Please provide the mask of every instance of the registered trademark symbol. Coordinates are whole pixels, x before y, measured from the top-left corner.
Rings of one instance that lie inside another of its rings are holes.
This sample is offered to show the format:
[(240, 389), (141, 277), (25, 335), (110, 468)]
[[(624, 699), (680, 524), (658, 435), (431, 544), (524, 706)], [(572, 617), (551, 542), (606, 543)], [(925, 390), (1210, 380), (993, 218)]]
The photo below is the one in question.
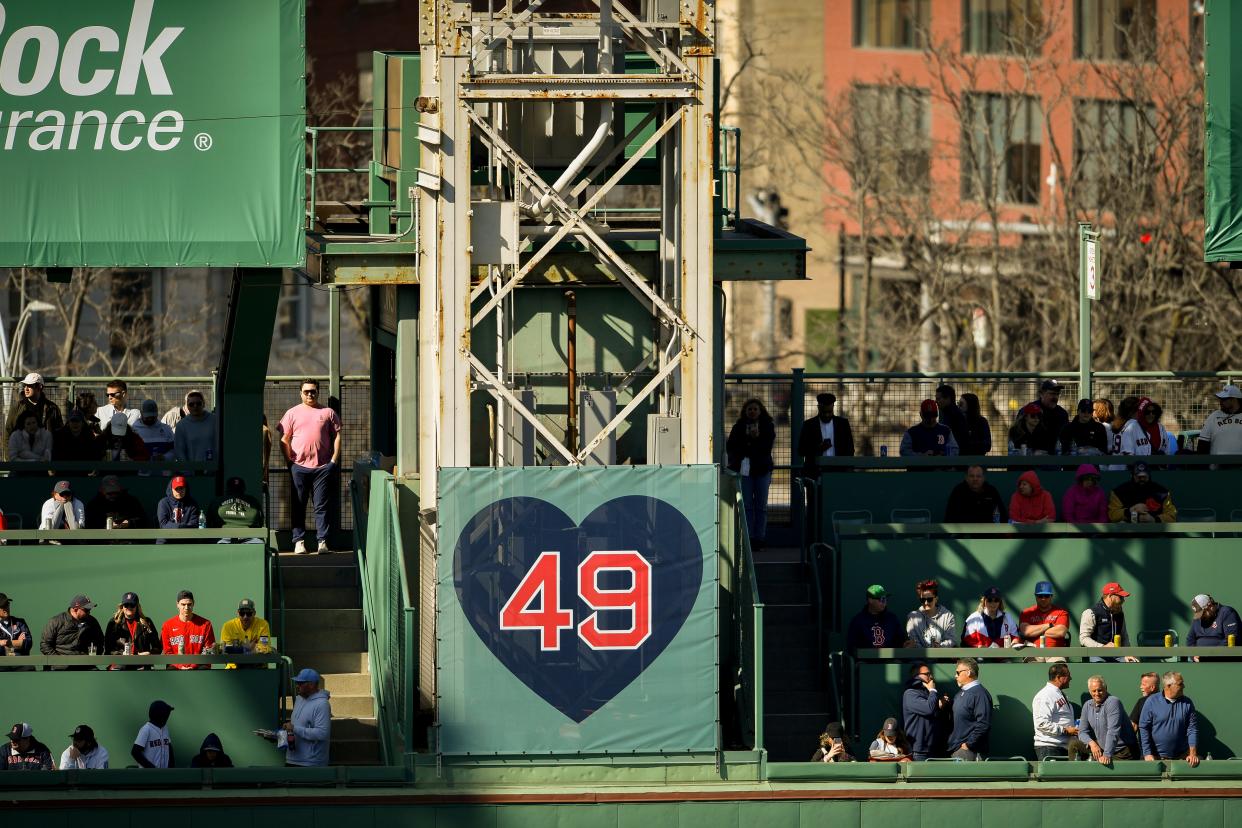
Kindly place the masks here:
[(194, 146), (200, 151), (205, 151), (210, 150), (213, 144), (213, 139), (208, 133), (198, 133), (194, 139)]

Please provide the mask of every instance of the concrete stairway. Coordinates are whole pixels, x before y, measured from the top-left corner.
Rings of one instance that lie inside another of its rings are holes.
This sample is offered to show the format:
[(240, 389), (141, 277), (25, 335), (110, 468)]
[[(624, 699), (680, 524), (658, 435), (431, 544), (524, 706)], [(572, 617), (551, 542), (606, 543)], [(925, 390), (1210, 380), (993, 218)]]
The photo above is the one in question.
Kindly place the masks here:
[[(284, 628), (280, 649), (293, 660), (294, 672), (310, 666), (324, 676), (324, 688), (329, 691), (333, 716), (330, 760), (333, 765), (373, 765), (381, 762), (380, 746), (371, 690), (367, 642), (363, 623), (356, 557), (352, 551), (322, 555), (303, 555), (281, 554), (280, 566), (284, 591)], [(291, 695), (287, 702), (291, 710), (293, 700)]]
[(771, 761), (805, 761), (815, 752), (818, 736), (832, 715), (824, 681), (827, 671), (816, 664), (817, 645), (810, 569), (800, 562), (798, 550), (770, 548), (755, 554), (757, 581), (764, 608), (764, 714), (765, 744)]

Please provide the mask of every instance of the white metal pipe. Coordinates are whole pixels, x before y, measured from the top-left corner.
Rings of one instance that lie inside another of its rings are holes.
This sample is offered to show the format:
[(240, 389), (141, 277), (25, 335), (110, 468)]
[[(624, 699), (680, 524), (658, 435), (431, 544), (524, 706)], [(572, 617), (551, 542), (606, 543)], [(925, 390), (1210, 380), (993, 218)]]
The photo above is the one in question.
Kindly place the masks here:
[[(601, 103), (599, 122), (594, 133), (582, 150), (565, 169), (552, 186), (553, 191), (560, 194), (566, 190), (604, 144), (611, 129), (615, 105), (610, 101)], [(601, 74), (610, 74), (613, 69), (613, 17), (612, 0), (600, 0), (599, 33), (597, 72)], [(551, 192), (544, 195), (531, 210), (533, 215), (543, 215), (551, 204), (553, 196)]]

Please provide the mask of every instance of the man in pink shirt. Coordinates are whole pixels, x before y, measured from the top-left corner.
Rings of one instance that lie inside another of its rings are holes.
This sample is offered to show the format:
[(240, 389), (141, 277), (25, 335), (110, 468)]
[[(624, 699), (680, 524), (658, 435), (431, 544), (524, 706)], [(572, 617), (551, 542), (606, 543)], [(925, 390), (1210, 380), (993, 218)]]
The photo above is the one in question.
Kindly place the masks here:
[(295, 554), (308, 554), (305, 539), (305, 513), (308, 500), (312, 501), (316, 523), (319, 554), (331, 552), (328, 541), (331, 529), (330, 523), (336, 510), (336, 479), (341, 447), (341, 422), (335, 411), (319, 403), (319, 381), (307, 378), (301, 384), (301, 403), (288, 410), (278, 424), (282, 450), (290, 467), (293, 495), (291, 522)]

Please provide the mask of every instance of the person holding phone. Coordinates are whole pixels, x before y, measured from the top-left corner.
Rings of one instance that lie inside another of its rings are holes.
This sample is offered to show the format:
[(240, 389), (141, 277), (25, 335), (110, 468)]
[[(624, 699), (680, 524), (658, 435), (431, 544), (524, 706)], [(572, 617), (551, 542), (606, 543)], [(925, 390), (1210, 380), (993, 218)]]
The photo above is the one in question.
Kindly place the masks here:
[(910, 679), (902, 696), (902, 720), (906, 736), (909, 741), (911, 757), (916, 761), (923, 761), (934, 755), (940, 712), (948, 701), (948, 696), (938, 692), (929, 664), (918, 662), (911, 666)]
[(811, 761), (828, 763), (839, 762), (852, 762), (856, 761), (847, 744), (842, 723), (833, 721), (829, 723), (819, 738), (820, 747), (813, 756)]

